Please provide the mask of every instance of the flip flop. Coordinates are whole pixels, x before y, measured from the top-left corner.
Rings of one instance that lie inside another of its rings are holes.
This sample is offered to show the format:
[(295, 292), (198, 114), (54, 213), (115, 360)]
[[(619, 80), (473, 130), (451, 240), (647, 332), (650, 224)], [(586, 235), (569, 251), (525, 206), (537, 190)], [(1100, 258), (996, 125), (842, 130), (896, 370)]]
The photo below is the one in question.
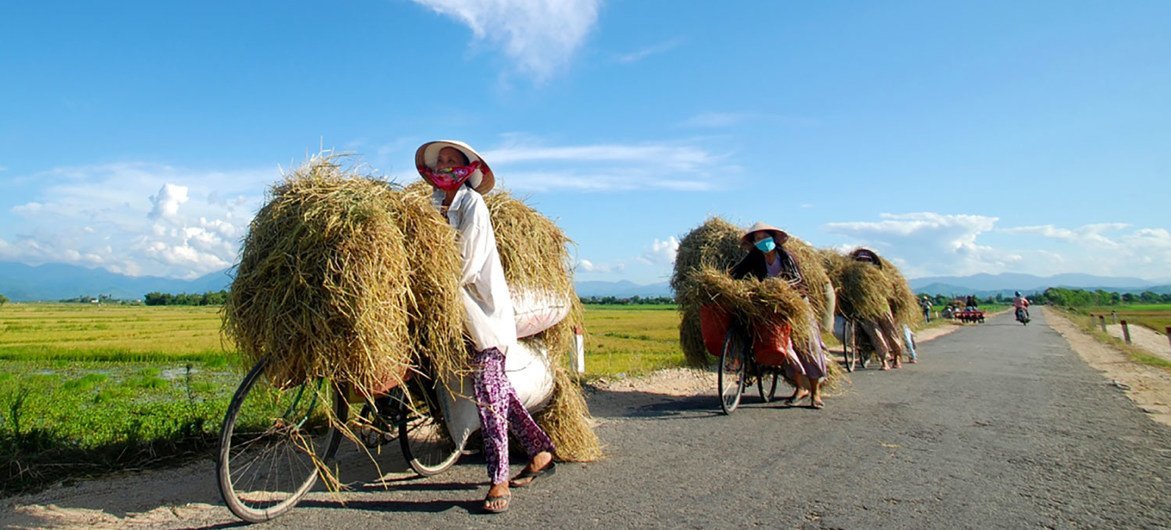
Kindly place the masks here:
[(816, 401), (812, 402), (811, 407), (814, 409), (820, 409), (824, 408), (824, 403), (820, 401)]
[(510, 481), (509, 485), (513, 488), (519, 488), (527, 486), (533, 483), (539, 477), (554, 475), (556, 470), (556, 465), (554, 461), (550, 461), (549, 465), (538, 471), (530, 471), (527, 467), (519, 474)]
[[(506, 495), (498, 496), (492, 496), (490, 495), (485, 498), (482, 508), (487, 513), (502, 513), (508, 510), (511, 497), (511, 493)], [(504, 502), (498, 506), (500, 507), (493, 508), (492, 504), (497, 501), (501, 501), (502, 499)]]
[(791, 407), (795, 406), (806, 398), (809, 395), (808, 394), (798, 397), (791, 397), (785, 400), (784, 403), (787, 406)]

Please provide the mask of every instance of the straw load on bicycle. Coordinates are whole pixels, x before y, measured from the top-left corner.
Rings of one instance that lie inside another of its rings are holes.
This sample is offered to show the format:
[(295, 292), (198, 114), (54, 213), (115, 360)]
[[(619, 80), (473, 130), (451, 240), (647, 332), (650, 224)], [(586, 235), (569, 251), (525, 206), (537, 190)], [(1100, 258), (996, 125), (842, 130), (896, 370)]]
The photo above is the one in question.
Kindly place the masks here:
[[(402, 187), (365, 175), (334, 155), (316, 155), (271, 189), (268, 202), (250, 224), (224, 313), (224, 330), (248, 363), (267, 361), (266, 376), (278, 387), (289, 387), (314, 377), (349, 384), (352, 393), (368, 398), (402, 384), (411, 372), (429, 370), (436, 374), (468, 374), (472, 368), (464, 337), (459, 281), (461, 262), (455, 232), (431, 204), (428, 185)], [(582, 310), (572, 284), (566, 235), (551, 221), (508, 194), (497, 192), (486, 197), (506, 277), (521, 298), (560, 301), (535, 312), (516, 312), (543, 329), (524, 340), (525, 349), (542, 355), (552, 373), (543, 413), (534, 416), (556, 444), (560, 459), (589, 460), (600, 456), (600, 445), (593, 431), (581, 389), (564, 368), (560, 358), (574, 343), (574, 329), (582, 324)]]
[[(792, 343), (802, 345), (816, 344), (820, 349), (820, 339), (812, 322), (820, 323), (832, 318), (834, 300), (832, 287), (817, 250), (804, 241), (784, 234), (783, 247), (798, 265), (800, 281), (790, 282), (778, 278), (758, 279), (752, 275), (736, 281), (729, 271), (746, 256), (744, 245), (745, 230), (714, 216), (681, 239), (671, 282), (682, 317), (680, 328), (681, 345), (688, 362), (693, 365), (708, 365), (708, 355), (718, 356), (723, 346), (725, 321), (730, 318), (740, 318), (756, 335), (753, 340), (758, 344), (779, 339), (767, 333), (779, 326), (788, 329)], [(832, 380), (840, 373), (831, 362), (827, 369)]]
[(921, 318), (916, 299), (907, 281), (895, 265), (867, 248), (857, 248), (845, 254), (829, 251), (822, 255), (831, 279), (837, 289), (837, 310), (842, 318), (835, 326), (835, 333), (841, 338), (844, 320), (857, 322), (881, 358), (885, 368), (890, 361), (897, 367), (901, 362), (903, 347), (900, 343), (908, 342), (902, 335), (904, 326), (914, 325)]

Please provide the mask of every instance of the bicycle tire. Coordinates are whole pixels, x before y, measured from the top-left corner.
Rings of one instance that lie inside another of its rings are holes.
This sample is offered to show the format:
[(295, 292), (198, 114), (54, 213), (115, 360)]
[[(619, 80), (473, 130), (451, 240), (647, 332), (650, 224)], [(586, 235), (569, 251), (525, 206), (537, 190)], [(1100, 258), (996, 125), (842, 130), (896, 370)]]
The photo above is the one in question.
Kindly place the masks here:
[(747, 364), (743, 350), (733, 330), (729, 330), (726, 336), (719, 360), (718, 375), (718, 389), (720, 397), (720, 406), (724, 414), (731, 414), (739, 404), (744, 388), (746, 368)]
[(405, 459), (413, 470), (420, 475), (426, 477), (441, 473), (454, 465), (462, 454), (462, 447), (457, 447), (449, 435), (434, 394), (413, 380), (408, 384), (410, 389), (399, 403), (399, 435), (400, 445)]
[[(217, 480), (221, 495), (230, 511), (244, 521), (254, 523), (268, 521), (283, 514), (295, 506), (315, 485), (319, 476), (319, 467), (332, 465), (342, 435), (324, 411), (324, 406), (332, 406), (336, 418), (346, 418), (349, 408), (342, 392), (322, 379), (318, 379), (283, 389), (272, 385), (265, 373), (268, 360), (260, 360), (247, 374), (233, 396), (222, 425), (217, 470)], [(325, 402), (332, 397), (332, 405)]]
[(845, 367), (848, 373), (854, 372), (858, 361), (858, 353), (856, 337), (856, 326), (852, 321), (848, 321), (844, 326), (843, 349), (843, 354)]
[[(768, 403), (774, 400), (779, 378), (778, 372), (774, 369), (771, 369), (766, 371), (762, 371), (757, 380), (757, 387), (759, 395), (764, 403)], [(769, 392), (766, 395), (764, 388), (764, 379), (771, 374), (771, 383)]]

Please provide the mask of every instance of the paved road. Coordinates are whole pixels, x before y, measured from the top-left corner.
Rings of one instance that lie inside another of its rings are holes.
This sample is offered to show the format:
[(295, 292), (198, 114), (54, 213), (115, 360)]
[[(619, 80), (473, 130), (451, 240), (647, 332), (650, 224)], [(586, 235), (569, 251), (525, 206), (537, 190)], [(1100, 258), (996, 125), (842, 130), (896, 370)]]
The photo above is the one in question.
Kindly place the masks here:
[[(1171, 430), (1148, 419), (1115, 388), (1084, 364), (1037, 310), (1034, 322), (1024, 328), (1004, 314), (921, 345), (922, 363), (890, 372), (871, 370), (853, 374), (851, 384), (820, 411), (758, 405), (754, 400), (731, 416), (717, 415), (714, 396), (680, 398), (643, 394), (627, 410), (601, 417), (600, 435), (608, 446), (606, 460), (590, 465), (562, 465), (556, 475), (515, 493), (511, 512), (493, 517), (474, 513), (484, 493), (482, 462), (471, 457), (441, 477), (397, 483), (391, 491), (371, 489), (345, 494), (345, 507), (327, 498), (309, 501), (270, 526), (284, 527), (522, 527), (545, 526), (703, 528), (759, 526), (789, 528), (1171, 527)], [(366, 465), (350, 473), (372, 475)]]

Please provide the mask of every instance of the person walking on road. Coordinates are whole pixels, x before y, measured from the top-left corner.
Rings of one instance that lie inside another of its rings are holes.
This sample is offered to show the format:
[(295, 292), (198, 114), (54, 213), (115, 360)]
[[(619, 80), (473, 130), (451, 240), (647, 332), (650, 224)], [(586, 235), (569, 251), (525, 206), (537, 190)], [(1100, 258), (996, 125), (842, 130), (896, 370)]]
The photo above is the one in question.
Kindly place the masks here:
[[(553, 459), (554, 447), (549, 437), (536, 423), (519, 400), (504, 371), (505, 355), (517, 341), (513, 306), (501, 263), (488, 210), (483, 197), (494, 185), (494, 175), (482, 157), (467, 144), (456, 141), (433, 141), (421, 145), (416, 152), (416, 166), (422, 177), (434, 188), (432, 202), (456, 230), (462, 260), (461, 295), (465, 312), (465, 330), (472, 344), (474, 375), (474, 391), (482, 426), (484, 454), (492, 484), (482, 506), (487, 513), (501, 513), (508, 509), (511, 498), (510, 486), (520, 487), (555, 470)], [(509, 481), (508, 434), (511, 428), (531, 460), (518, 476)]]

